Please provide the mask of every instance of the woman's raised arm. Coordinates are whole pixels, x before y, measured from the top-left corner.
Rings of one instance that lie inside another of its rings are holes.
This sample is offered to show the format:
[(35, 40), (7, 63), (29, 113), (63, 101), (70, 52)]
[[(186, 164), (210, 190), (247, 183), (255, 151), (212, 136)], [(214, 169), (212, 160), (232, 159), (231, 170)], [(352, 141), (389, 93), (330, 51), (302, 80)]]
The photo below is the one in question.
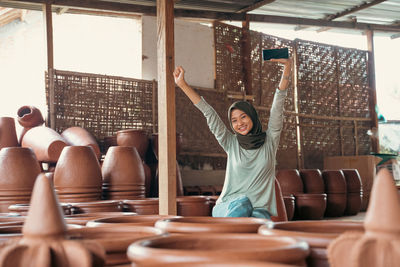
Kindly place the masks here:
[(173, 73), (175, 81), (175, 82), (179, 88), (180, 87), (181, 89), (188, 97), (192, 102), (194, 104), (196, 104), (200, 102), (201, 98), (199, 94), (192, 88), (188, 85), (184, 78), (184, 73), (185, 73), (184, 69), (180, 66), (179, 66), (177, 67), (176, 67)]

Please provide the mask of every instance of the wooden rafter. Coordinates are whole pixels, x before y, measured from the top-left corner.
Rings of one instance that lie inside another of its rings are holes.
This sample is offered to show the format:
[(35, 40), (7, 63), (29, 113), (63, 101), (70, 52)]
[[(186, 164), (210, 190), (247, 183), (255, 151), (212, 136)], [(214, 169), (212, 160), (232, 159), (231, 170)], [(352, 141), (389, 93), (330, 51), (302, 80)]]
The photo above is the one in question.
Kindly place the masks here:
[(275, 1), (276, 0), (261, 0), (257, 2), (256, 3), (249, 6), (238, 11), (236, 12), (239, 13), (246, 13), (253, 10), (266, 5), (271, 3)]

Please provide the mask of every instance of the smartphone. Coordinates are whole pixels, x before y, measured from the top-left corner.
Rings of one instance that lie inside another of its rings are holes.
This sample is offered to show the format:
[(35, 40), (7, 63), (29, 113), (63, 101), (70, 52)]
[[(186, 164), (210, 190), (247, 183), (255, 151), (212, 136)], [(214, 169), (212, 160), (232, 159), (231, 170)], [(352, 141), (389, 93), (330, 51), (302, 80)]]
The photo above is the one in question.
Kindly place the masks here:
[(278, 49), (263, 49), (262, 54), (263, 52), (263, 60), (267, 60), (275, 58), (289, 58), (289, 53), (288, 48), (282, 48)]

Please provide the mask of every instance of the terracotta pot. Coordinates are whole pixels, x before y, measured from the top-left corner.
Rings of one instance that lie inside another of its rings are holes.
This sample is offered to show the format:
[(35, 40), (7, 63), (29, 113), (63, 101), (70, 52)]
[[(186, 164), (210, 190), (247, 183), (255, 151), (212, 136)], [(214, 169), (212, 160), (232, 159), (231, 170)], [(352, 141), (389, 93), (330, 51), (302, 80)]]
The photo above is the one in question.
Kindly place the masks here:
[(143, 163), (143, 167), (145, 175), (145, 197), (150, 197), (150, 193), (152, 180), (152, 172), (150, 167), (144, 162)]
[(276, 173), (276, 178), (279, 182), (282, 192), (284, 196), (287, 195), (298, 193), (303, 193), (303, 184), (298, 170), (294, 169), (289, 169), (291, 170), (278, 170)]
[[(180, 155), (179, 154), (183, 145), (183, 141), (184, 141), (183, 137), (183, 133), (176, 133), (176, 155)], [(153, 133), (152, 136), (152, 145), (153, 151), (157, 159), (158, 159), (158, 133)]]
[(346, 231), (363, 231), (363, 227), (362, 222), (338, 221), (331, 220), (329, 221), (294, 221), (290, 222), (268, 223), (265, 225), (260, 227), (258, 232), (262, 235), (271, 236), (283, 237), (285, 236), (300, 239), (306, 241), (310, 246), (311, 251), (307, 259), (307, 266), (312, 267), (329, 267), (326, 250), (329, 244), (342, 233)]
[(322, 174), (320, 170), (318, 169), (301, 169), (299, 172), (303, 183), (304, 189), (304, 193), (312, 193), (316, 194), (325, 193), (324, 182), (322, 178)]
[(63, 150), (57, 163), (54, 175), (54, 186), (57, 193), (60, 197), (64, 194), (91, 193), (95, 193), (95, 196), (92, 200), (100, 199), (102, 188), (102, 176), (100, 166), (93, 149), (87, 146), (66, 146)]
[(342, 169), (341, 171), (343, 172), (345, 179), (348, 193), (360, 193), (362, 190), (362, 183), (361, 178), (357, 169)]
[(101, 155), (100, 149), (98, 144), (94, 136), (89, 132), (85, 129), (81, 127), (69, 127), (62, 132), (61, 136), (66, 140), (68, 145), (75, 146), (88, 146), (92, 147), (94, 151), (97, 158), (100, 159)]
[(286, 213), (287, 213), (287, 217), (289, 221), (293, 219), (295, 210), (295, 197), (292, 195), (288, 196), (285, 196), (283, 197), (285, 205)]
[(22, 106), (17, 110), (18, 120), (19, 124), (24, 127), (34, 127), (42, 125), (44, 122), (44, 120), (40, 110), (37, 108), (33, 106)]
[(362, 191), (358, 193), (347, 193), (347, 202), (346, 207), (344, 213), (344, 215), (355, 215), (360, 211), (362, 203), (362, 195), (363, 197)]
[(325, 216), (330, 217), (338, 217), (343, 216), (347, 205), (347, 194), (345, 193), (328, 193), (327, 196), (327, 204), (325, 214)]
[[(127, 199), (134, 199), (138, 193), (141, 194), (145, 194), (145, 174), (142, 161), (135, 147), (120, 146), (109, 147), (102, 166), (103, 186), (103, 198), (109, 199), (109, 195), (113, 193), (117, 193), (120, 191), (124, 192), (126, 197), (131, 191), (132, 195)], [(113, 199), (119, 194), (114, 194)]]
[(27, 147), (32, 148), (39, 162), (57, 162), (63, 149), (67, 144), (66, 140), (54, 130), (50, 128), (43, 126), (38, 126), (32, 128), (26, 132), (22, 139), (21, 147)]
[(88, 221), (86, 225), (89, 227), (111, 227), (124, 225), (125, 226), (154, 226), (158, 220), (167, 219), (179, 218), (179, 216), (161, 215), (137, 215), (135, 216), (124, 216), (105, 218), (101, 218), (95, 219)]
[(158, 198), (142, 198), (144, 199), (128, 200), (124, 200), (123, 203), (124, 203), (125, 211), (135, 212), (139, 215), (147, 215), (158, 214), (159, 212), (159, 202)]
[(295, 219), (306, 220), (321, 220), (324, 216), (325, 211), (327, 206), (327, 194), (295, 194)]
[(268, 237), (252, 234), (228, 234), (219, 233), (210, 234), (198, 233), (196, 234), (164, 236), (138, 241), (129, 246), (127, 254), (132, 263), (141, 266), (146, 266), (152, 264), (157, 264), (161, 266), (165, 263), (175, 263), (177, 267), (181, 261), (194, 262), (201, 260), (210, 262), (234, 259), (238, 261), (243, 260), (250, 260), (262, 262), (269, 262), (295, 264), (305, 266), (305, 259), (309, 252), (309, 248), (306, 242), (287, 237)]
[(210, 207), (209, 198), (206, 196), (182, 196), (176, 198), (177, 204), (177, 215), (182, 216), (211, 216), (210, 211)]
[(18, 146), (18, 142), (16, 132), (15, 123), (14, 118), (8, 117), (0, 117), (0, 150), (4, 147), (16, 147)]
[[(209, 262), (205, 261), (191, 262), (179, 262), (179, 267), (293, 267), (293, 265), (280, 264), (276, 263), (265, 262), (247, 261), (239, 261), (228, 259), (225, 260)], [(175, 263), (166, 263), (161, 266), (165, 267), (175, 267), (178, 265)], [(146, 265), (146, 267), (159, 267), (159, 265)]]
[(154, 237), (162, 235), (164, 232), (161, 230), (153, 227), (141, 226), (116, 226), (112, 227), (103, 227), (99, 228), (95, 227), (86, 227), (79, 229), (72, 229), (67, 231), (67, 236), (71, 239), (93, 241), (101, 245), (106, 250), (106, 265), (115, 265), (126, 264), (130, 261), (127, 258), (126, 251), (129, 245), (138, 240), (148, 237)]
[(209, 202), (210, 210), (209, 214), (212, 215), (212, 209), (213, 209), (215, 205), (217, 200), (218, 200), (219, 196), (215, 195), (216, 196), (207, 196)]
[(341, 170), (323, 170), (322, 172), (322, 176), (324, 181), (325, 187), (325, 192), (328, 193), (345, 193), (347, 192), (347, 188), (345, 176)]
[(141, 158), (144, 160), (147, 149), (148, 149), (149, 141), (147, 132), (143, 130), (128, 129), (126, 130), (122, 130), (117, 132), (117, 142), (118, 146), (126, 146), (135, 147), (137, 150)]
[(8, 212), (8, 206), (15, 204), (20, 204), (29, 203), (31, 194), (35, 180), (40, 172), (41, 171), (40, 166), (32, 150), (28, 148), (14, 147), (8, 147), (0, 149), (0, 212)]
[[(26, 216), (28, 213), (30, 205), (28, 204), (13, 204), (8, 207), (8, 210), (11, 212), (15, 212), (21, 215), (22, 216)], [(63, 212), (63, 214), (68, 215), (72, 214), (71, 207), (72, 209), (72, 206), (64, 203), (60, 205)]]
[(158, 220), (155, 224), (155, 227), (162, 229), (169, 233), (229, 233), (257, 233), (259, 227), (269, 221), (268, 220), (259, 218), (239, 218), (225, 217), (227, 218), (219, 217), (193, 217), (185, 216), (187, 217), (175, 218), (170, 218)]
[(104, 218), (118, 217), (125, 216), (135, 216), (138, 214), (131, 212), (98, 212), (94, 213), (87, 213), (75, 214), (69, 215), (64, 217), (65, 221), (70, 224), (85, 225), (90, 221), (92, 220)]
[(74, 214), (85, 213), (107, 212), (122, 212), (122, 202), (118, 201), (114, 201), (107, 200), (103, 201), (82, 202), (76, 203), (71, 203), (72, 208), (74, 212), (73, 211)]

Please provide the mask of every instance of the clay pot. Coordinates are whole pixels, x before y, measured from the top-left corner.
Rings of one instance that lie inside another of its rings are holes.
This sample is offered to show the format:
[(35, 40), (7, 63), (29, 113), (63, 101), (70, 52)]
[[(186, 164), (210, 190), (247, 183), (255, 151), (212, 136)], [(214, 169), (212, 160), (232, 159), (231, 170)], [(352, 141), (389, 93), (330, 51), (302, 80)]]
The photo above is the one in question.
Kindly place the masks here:
[(345, 177), (342, 171), (340, 170), (323, 170), (322, 172), (322, 176), (325, 186), (325, 192), (328, 193), (347, 193), (347, 186)]
[(363, 194), (361, 178), (357, 170), (358, 169), (342, 169), (342, 171), (344, 175), (346, 180), (347, 190), (347, 201), (346, 208), (344, 212), (345, 215), (355, 215), (360, 211), (362, 204), (362, 200)]
[(342, 233), (346, 231), (363, 231), (363, 227), (362, 222), (340, 221), (294, 221), (290, 222), (268, 223), (265, 225), (260, 227), (258, 231), (261, 235), (281, 237), (290, 237), (300, 239), (306, 241), (310, 246), (310, 254), (307, 259), (307, 266), (312, 267), (329, 267), (329, 264), (326, 251), (329, 244)]
[(37, 108), (33, 106), (22, 106), (17, 110), (18, 120), (19, 124), (24, 127), (34, 127), (42, 125), (44, 122), (44, 120), (40, 110)]
[[(57, 163), (54, 175), (54, 187), (62, 202), (62, 195), (69, 195), (69, 199), (74, 194), (77, 198), (81, 194), (88, 194), (89, 201), (95, 201), (100, 199), (102, 188), (102, 176), (100, 166), (93, 149), (87, 146), (66, 146), (63, 150)], [(83, 201), (77, 199), (75, 202)]]
[(346, 207), (344, 211), (344, 215), (356, 215), (360, 211), (362, 203), (362, 199), (363, 195), (362, 191), (358, 193), (347, 193), (347, 200)]
[(158, 220), (169, 219), (179, 218), (179, 216), (161, 215), (137, 215), (135, 216), (121, 216), (117, 217), (103, 218), (95, 219), (88, 221), (86, 225), (89, 227), (111, 227), (124, 225), (125, 226), (154, 226)]
[(15, 123), (14, 118), (8, 117), (0, 117), (0, 150), (4, 147), (16, 147), (18, 146), (18, 142), (16, 132)]
[(65, 221), (70, 224), (85, 225), (90, 221), (92, 220), (104, 218), (118, 217), (125, 216), (135, 216), (138, 214), (131, 212), (98, 212), (94, 213), (87, 213), (75, 214), (69, 215), (64, 217)]
[[(30, 205), (28, 204), (13, 204), (8, 207), (8, 210), (11, 212), (15, 212), (21, 215), (22, 216), (26, 216), (28, 213)], [(68, 215), (72, 214), (72, 209), (71, 211), (72, 206), (69, 204), (64, 203), (60, 205), (64, 215)]]
[(343, 216), (347, 205), (347, 194), (345, 193), (328, 193), (327, 196), (327, 204), (325, 214), (325, 216), (330, 217), (338, 217)]
[(75, 239), (89, 241), (93, 241), (101, 245), (106, 250), (106, 265), (117, 265), (126, 264), (130, 261), (127, 258), (126, 252), (129, 245), (138, 240), (148, 237), (154, 237), (162, 235), (164, 232), (161, 230), (153, 227), (143, 226), (115, 226), (113, 227), (86, 227), (79, 229), (71, 229), (67, 231), (67, 236), (71, 239)]
[(158, 214), (159, 212), (159, 202), (158, 198), (142, 198), (144, 199), (128, 200), (123, 200), (125, 211), (135, 212), (139, 215), (147, 215)]
[(212, 211), (215, 205), (217, 200), (218, 200), (219, 196), (215, 195), (216, 196), (207, 196), (210, 208), (210, 210), (209, 214), (212, 215)]
[(318, 194), (325, 193), (324, 182), (322, 178), (322, 174), (320, 170), (318, 169), (301, 169), (299, 172), (303, 183), (304, 189), (304, 193), (309, 193)]
[(279, 182), (282, 192), (284, 196), (297, 193), (303, 193), (303, 184), (298, 170), (294, 169), (289, 169), (291, 170), (278, 170), (276, 173), (276, 178)]
[(109, 147), (102, 166), (103, 186), (103, 198), (108, 199), (134, 199), (139, 196), (137, 195), (144, 196), (145, 192), (145, 174), (142, 161), (135, 147), (120, 146)]
[(210, 211), (210, 207), (209, 198), (206, 196), (182, 196), (176, 198), (177, 204), (177, 215), (182, 216), (211, 216)]
[(175, 263), (177, 267), (181, 261), (194, 262), (201, 260), (210, 262), (221, 261), (229, 259), (242, 260), (250, 260), (262, 262), (287, 263), (305, 266), (305, 259), (309, 252), (309, 248), (306, 242), (287, 237), (268, 237), (252, 234), (228, 234), (219, 233), (210, 234), (199, 233), (195, 234), (162, 236), (138, 241), (129, 246), (127, 254), (132, 263), (141, 266), (146, 266), (152, 264), (157, 264), (162, 267), (164, 263)]
[(36, 179), (41, 170), (38, 162), (32, 150), (28, 148), (14, 147), (9, 147), (0, 149), (0, 212), (8, 212), (8, 206), (15, 204), (20, 204), (29, 203), (32, 190)]
[(287, 221), (288, 219), (285, 205), (281, 189), (279, 181), (276, 179), (274, 180), (275, 192), (276, 204), (277, 212), (277, 216), (272, 216), (271, 219), (273, 221)]
[(295, 219), (306, 220), (321, 220), (324, 216), (327, 205), (327, 194), (295, 194), (296, 207), (295, 208)]
[(122, 203), (119, 201), (113, 201), (107, 200), (109, 201), (97, 201), (87, 202), (71, 203), (72, 208), (74, 214), (85, 213), (109, 212), (121, 212), (122, 210)]
[(94, 136), (89, 132), (85, 129), (80, 127), (69, 127), (62, 132), (61, 136), (66, 140), (68, 145), (75, 146), (88, 146), (92, 147), (94, 151), (97, 158), (100, 159), (101, 155), (100, 149), (98, 144)]
[[(293, 267), (293, 265), (280, 264), (276, 263), (265, 262), (247, 261), (239, 261), (227, 259), (226, 260), (209, 262), (204, 261), (192, 262), (179, 262), (179, 267)], [(176, 263), (168, 263), (161, 265), (164, 267), (177, 267)], [(159, 265), (146, 265), (146, 267), (159, 267)]]
[(293, 219), (295, 210), (295, 197), (292, 195), (288, 196), (285, 196), (283, 197), (288, 221), (291, 221)]
[(57, 162), (63, 149), (67, 144), (66, 140), (54, 130), (50, 128), (43, 126), (38, 126), (32, 128), (26, 132), (22, 139), (21, 147), (29, 147), (33, 150), (39, 162)]
[(152, 172), (150, 166), (143, 162), (143, 167), (145, 175), (145, 197), (150, 197), (150, 193), (152, 184)]
[(185, 216), (187, 217), (175, 218), (170, 218), (158, 220), (155, 224), (155, 227), (162, 229), (169, 233), (182, 233), (180, 234), (189, 233), (257, 233), (259, 227), (269, 221), (268, 220), (259, 218), (248, 218), (244, 217), (240, 218), (225, 217), (227, 218), (219, 217), (193, 217)]
[[(179, 154), (183, 145), (183, 133), (176, 133), (176, 155), (180, 155)], [(152, 146), (154, 154), (158, 160), (158, 133), (153, 133), (152, 136)]]
[(126, 146), (135, 147), (137, 150), (141, 158), (144, 159), (149, 143), (147, 132), (143, 130), (128, 129), (126, 130), (122, 130), (117, 132), (117, 142), (118, 146)]
[[(183, 188), (183, 184), (180, 170), (178, 162), (176, 162), (176, 195), (179, 196), (183, 196), (184, 194)], [(151, 195), (154, 196), (158, 197), (159, 189), (158, 184), (159, 186), (159, 173), (158, 166), (156, 171), (155, 178), (151, 191), (152, 189)]]

